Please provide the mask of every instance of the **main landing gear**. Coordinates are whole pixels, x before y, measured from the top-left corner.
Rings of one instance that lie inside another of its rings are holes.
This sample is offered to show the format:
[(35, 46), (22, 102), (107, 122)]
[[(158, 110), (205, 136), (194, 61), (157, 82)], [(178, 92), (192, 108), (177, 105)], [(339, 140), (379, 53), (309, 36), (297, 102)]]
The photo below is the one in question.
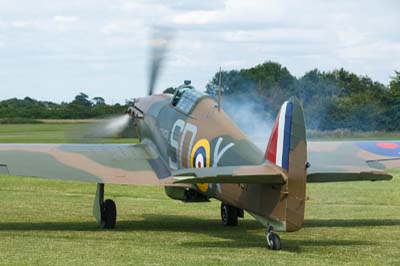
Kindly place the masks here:
[(93, 215), (96, 219), (97, 223), (99, 224), (102, 229), (111, 229), (115, 228), (116, 222), (116, 218), (117, 214), (116, 205), (114, 201), (110, 199), (106, 199), (104, 202), (104, 184), (97, 184), (96, 196), (95, 197), (93, 208)]
[(268, 226), (266, 230), (266, 233), (267, 247), (272, 250), (280, 250), (281, 248), (281, 241), (279, 235), (274, 232), (273, 233), (273, 228), (272, 226)]
[(243, 218), (244, 216), (244, 214), (243, 209), (237, 208), (228, 204), (224, 203), (221, 203), (221, 219), (222, 225), (227, 226), (237, 226), (238, 222), (238, 217)]

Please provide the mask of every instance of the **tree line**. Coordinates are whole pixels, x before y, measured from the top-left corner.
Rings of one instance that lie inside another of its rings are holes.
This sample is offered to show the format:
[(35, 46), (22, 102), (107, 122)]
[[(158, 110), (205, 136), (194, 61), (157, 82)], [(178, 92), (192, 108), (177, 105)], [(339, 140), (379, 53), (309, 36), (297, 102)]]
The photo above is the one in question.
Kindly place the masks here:
[[(114, 114), (120, 114), (127, 110), (129, 104), (128, 100), (124, 106), (118, 103), (110, 105), (106, 103), (102, 97), (95, 97), (91, 99), (86, 93), (80, 93), (70, 102), (57, 103), (46, 101), (40, 101), (27, 97), (23, 99), (18, 99), (14, 98), (6, 100), (0, 102), (0, 119), (18, 118), (31, 119), (82, 119), (103, 117)], [(11, 120), (15, 122), (20, 120)]]
[[(274, 118), (283, 102), (293, 95), (298, 97), (303, 105), (307, 127), (309, 129), (329, 130), (340, 129), (371, 131), (375, 130), (400, 131), (400, 72), (395, 71), (388, 86), (373, 80), (367, 76), (361, 76), (342, 69), (325, 72), (315, 69), (307, 72), (301, 77), (297, 78), (290, 73), (287, 68), (278, 63), (269, 61), (251, 68), (238, 70), (222, 71), (222, 103), (228, 113), (233, 112), (238, 108), (245, 107), (252, 110), (252, 114), (257, 114), (264, 118)], [(103, 117), (114, 114), (122, 114), (128, 107), (130, 103), (128, 100), (125, 104), (107, 104), (102, 97), (91, 98), (84, 93), (80, 93), (70, 102), (56, 103), (45, 101), (40, 101), (27, 97), (23, 99), (9, 99), (0, 102), (0, 119), (11, 118), (42, 119), (79, 119)], [(206, 85), (206, 92), (212, 96), (217, 96), (219, 76), (218, 71)], [(167, 93), (174, 93), (175, 88), (171, 87), (163, 92)]]
[[(222, 71), (221, 89), (223, 97), (223, 105), (234, 103), (239, 109), (241, 105), (251, 105), (255, 113), (264, 115), (266, 117), (276, 115), (282, 103), (291, 96), (297, 96), (303, 104), (307, 128), (323, 130), (345, 129), (367, 131), (379, 130), (392, 131), (400, 131), (400, 72), (395, 71), (390, 83), (386, 86), (380, 82), (374, 81), (368, 76), (361, 76), (342, 69), (325, 72), (316, 69), (306, 72), (302, 77), (297, 78), (290, 73), (287, 68), (275, 62), (267, 62), (248, 69)], [(219, 73), (216, 73), (206, 87), (206, 92), (212, 95), (217, 95)]]

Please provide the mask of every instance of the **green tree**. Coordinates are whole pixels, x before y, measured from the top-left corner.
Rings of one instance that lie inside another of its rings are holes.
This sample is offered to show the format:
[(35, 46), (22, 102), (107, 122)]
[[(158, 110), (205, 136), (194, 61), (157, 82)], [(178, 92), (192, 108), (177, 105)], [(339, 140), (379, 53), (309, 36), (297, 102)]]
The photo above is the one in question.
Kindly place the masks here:
[(89, 100), (89, 96), (86, 94), (81, 92), (79, 95), (75, 96), (75, 98), (72, 104), (81, 105), (86, 107), (90, 107), (92, 106), (92, 102)]
[(100, 97), (94, 97), (92, 100), (96, 106), (101, 105), (105, 105), (105, 101), (104, 98)]
[(389, 86), (389, 91), (384, 99), (384, 103), (386, 107), (385, 111), (382, 115), (381, 129), (385, 130), (396, 131), (400, 130), (400, 72), (395, 71), (395, 76), (392, 77)]
[(389, 86), (391, 95), (395, 97), (400, 97), (400, 73), (399, 71), (395, 71), (395, 76), (392, 77)]

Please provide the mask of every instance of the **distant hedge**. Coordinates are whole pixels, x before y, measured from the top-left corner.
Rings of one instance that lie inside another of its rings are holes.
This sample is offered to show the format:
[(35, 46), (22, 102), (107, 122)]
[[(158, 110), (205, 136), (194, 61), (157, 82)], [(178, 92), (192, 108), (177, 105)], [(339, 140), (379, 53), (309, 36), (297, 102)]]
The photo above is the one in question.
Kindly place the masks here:
[(16, 99), (16, 98), (5, 100), (0, 102), (0, 118), (16, 118), (39, 119), (82, 119), (104, 117), (114, 114), (123, 114), (128, 107), (129, 103), (128, 100), (125, 105), (117, 104), (110, 105), (106, 104), (104, 99), (100, 97), (95, 97), (89, 100), (89, 96), (83, 93), (79, 93), (72, 102), (68, 103), (64, 102), (60, 104), (46, 101), (40, 101), (27, 97), (23, 99)]
[(43, 123), (42, 121), (35, 119), (26, 118), (16, 117), (12, 117), (8, 118), (1, 118), (0, 120), (0, 124), (39, 124)]

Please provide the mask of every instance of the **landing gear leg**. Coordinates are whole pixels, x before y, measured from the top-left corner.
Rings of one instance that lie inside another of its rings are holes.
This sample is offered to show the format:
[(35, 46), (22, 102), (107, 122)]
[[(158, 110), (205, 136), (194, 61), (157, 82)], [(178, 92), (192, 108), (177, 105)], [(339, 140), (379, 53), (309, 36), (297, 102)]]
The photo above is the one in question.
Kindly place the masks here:
[(266, 230), (266, 233), (267, 247), (272, 250), (280, 250), (281, 248), (281, 241), (279, 235), (274, 232), (273, 233), (273, 228), (272, 226), (268, 226)]
[(225, 203), (221, 203), (221, 219), (222, 225), (227, 226), (237, 226), (238, 222), (238, 217), (243, 217), (243, 212), (242, 210), (235, 207), (227, 204)]
[(110, 199), (108, 199), (104, 201), (104, 184), (98, 183), (97, 186), (96, 194), (93, 207), (93, 215), (96, 219), (97, 223), (99, 224), (101, 228), (106, 229), (110, 229), (115, 228), (116, 222), (116, 214), (117, 216), (116, 206), (114, 201)]

